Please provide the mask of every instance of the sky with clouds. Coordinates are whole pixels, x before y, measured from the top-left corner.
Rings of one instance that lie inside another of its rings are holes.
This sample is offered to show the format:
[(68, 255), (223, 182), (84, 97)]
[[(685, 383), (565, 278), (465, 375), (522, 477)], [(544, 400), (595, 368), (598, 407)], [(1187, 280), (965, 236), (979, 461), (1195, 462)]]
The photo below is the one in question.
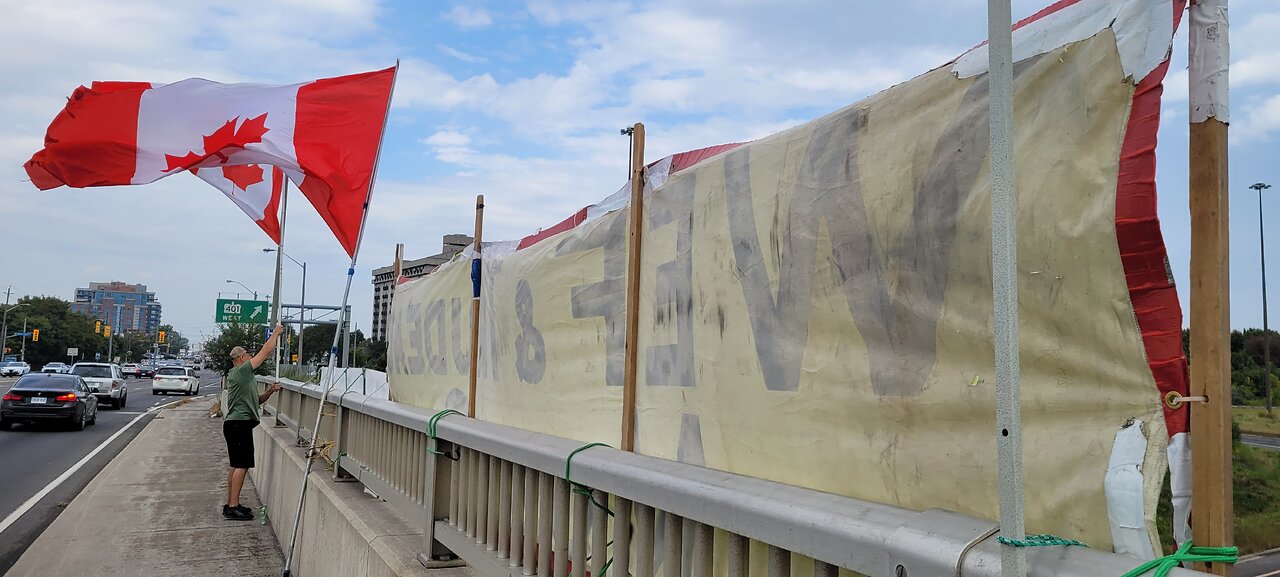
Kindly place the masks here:
[[(401, 67), (351, 300), (358, 327), (368, 327), (371, 311), (370, 269), (391, 263), (395, 243), (404, 242), (410, 259), (437, 253), (444, 233), (471, 233), (474, 194), (486, 194), (486, 239), (519, 238), (617, 190), (626, 180), (628, 142), (618, 130), (639, 120), (646, 124), (648, 159), (713, 144), (757, 138), (822, 115), (940, 65), (986, 38), (985, 0), (904, 0), (888, 3), (829, 0), (535, 0), (504, 2), (285, 0), (225, 3), (133, 0), (0, 0), (0, 76), (6, 79), (0, 100), (0, 290), (11, 284), (18, 295), (54, 295), (68, 300), (90, 281), (120, 280), (147, 284), (164, 304), (164, 320), (192, 338), (214, 333), (213, 302), (233, 278), (265, 294), (271, 291), (274, 259), (261, 251), (271, 241), (222, 194), (191, 175), (179, 174), (147, 186), (37, 191), (20, 167), (41, 145), (45, 129), (75, 87), (96, 80), (140, 80), (165, 83), (196, 76), (224, 82), (288, 83), (382, 68), (400, 59)], [(1276, 184), (1270, 215), (1280, 208), (1280, 3), (1273, 0), (1233, 0), (1231, 93), (1232, 325), (1242, 327), (1261, 325), (1257, 197), (1247, 187), (1258, 180)], [(1161, 220), (1185, 311), (1189, 252), (1186, 39), (1184, 18), (1166, 90), (1157, 162)], [(340, 302), (348, 258), (313, 211), (295, 194), (287, 223), (286, 252), (308, 265), (308, 302)], [(296, 302), (301, 271), (286, 264), (284, 298)], [(1015, 19), (1032, 14), (1048, 0), (1013, 0)], [(1280, 254), (1280, 231), (1273, 230), (1273, 255)]]

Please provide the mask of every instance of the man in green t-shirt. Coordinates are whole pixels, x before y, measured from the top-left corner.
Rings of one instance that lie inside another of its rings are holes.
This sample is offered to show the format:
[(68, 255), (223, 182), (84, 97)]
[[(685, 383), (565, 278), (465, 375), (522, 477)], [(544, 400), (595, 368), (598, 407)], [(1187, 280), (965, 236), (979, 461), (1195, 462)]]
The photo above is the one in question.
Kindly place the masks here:
[(254, 516), (251, 509), (240, 505), (239, 498), (248, 470), (254, 467), (254, 451), (252, 430), (259, 424), (260, 404), (283, 387), (274, 382), (259, 394), (253, 371), (262, 364), (274, 349), (277, 339), (283, 327), (278, 323), (264, 345), (255, 356), (250, 356), (244, 347), (236, 346), (229, 352), (234, 367), (227, 373), (224, 386), (227, 394), (223, 431), (228, 450), (230, 469), (227, 476), (228, 498), (223, 508), (223, 517), (235, 520), (252, 520)]

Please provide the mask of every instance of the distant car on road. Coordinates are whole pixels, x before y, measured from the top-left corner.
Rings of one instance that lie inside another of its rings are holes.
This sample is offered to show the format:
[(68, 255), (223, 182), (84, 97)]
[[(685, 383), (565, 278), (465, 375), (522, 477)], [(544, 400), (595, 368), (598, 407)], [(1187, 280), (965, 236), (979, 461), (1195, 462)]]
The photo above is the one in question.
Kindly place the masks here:
[(121, 365), (121, 373), (126, 377), (130, 377), (141, 378), (141, 370), (139, 365), (135, 363), (128, 363)]
[(85, 426), (95, 424), (97, 413), (97, 400), (81, 377), (73, 375), (39, 373), (22, 376), (12, 388), (4, 394), (0, 404), (0, 430), (9, 430), (15, 422), (36, 422), (63, 421), (76, 430), (83, 430)]
[(97, 396), (99, 402), (106, 402), (116, 409), (124, 407), (127, 401), (128, 390), (125, 386), (124, 378), (118, 365), (98, 362), (83, 362), (75, 364), (72, 368), (72, 374), (82, 378), (92, 393)]
[(152, 394), (177, 392), (189, 395), (198, 394), (201, 385), (200, 380), (193, 369), (176, 366), (162, 367), (157, 370), (152, 382)]
[(150, 378), (154, 377), (156, 369), (155, 365), (145, 363), (140, 365), (139, 366), (139, 372), (138, 374), (139, 378)]
[(10, 361), (0, 364), (0, 376), (22, 376), (28, 374), (30, 371), (30, 365), (21, 361)]
[(70, 373), (71, 366), (61, 362), (50, 362), (43, 366), (40, 372), (43, 373), (66, 374)]

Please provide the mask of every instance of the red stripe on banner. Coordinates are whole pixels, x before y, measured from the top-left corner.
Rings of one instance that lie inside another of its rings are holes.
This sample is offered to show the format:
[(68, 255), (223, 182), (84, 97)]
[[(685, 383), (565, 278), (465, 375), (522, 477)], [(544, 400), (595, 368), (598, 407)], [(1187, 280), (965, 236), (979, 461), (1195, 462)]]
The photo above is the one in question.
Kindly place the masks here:
[(517, 250), (524, 249), (550, 237), (572, 229), (584, 222), (587, 216), (587, 208), (583, 208), (576, 213), (553, 226), (542, 230), (534, 234), (522, 238), (518, 244)]
[(33, 184), (44, 191), (61, 186), (82, 187), (131, 184), (136, 169), (138, 111), (141, 95), (152, 86), (148, 83), (126, 82), (95, 82), (93, 88), (79, 87), (73, 92), (66, 106), (53, 120), (46, 133), (44, 148), (34, 154), (24, 167)]
[(379, 142), (385, 121), (395, 71), (394, 67), (379, 71), (320, 80), (300, 86), (298, 93), (294, 142), (299, 164), (305, 175), (298, 187), (323, 218), (349, 255), (353, 257), (374, 172)]
[[(1163, 80), (1169, 65), (1167, 60), (1138, 84), (1133, 99), (1120, 156), (1115, 215), (1117, 239), (1131, 299), (1142, 335), (1149, 365), (1161, 394), (1161, 401), (1169, 436), (1188, 431), (1189, 409), (1185, 402), (1179, 409), (1171, 409), (1163, 401), (1164, 395), (1173, 390), (1184, 396), (1189, 392), (1188, 364), (1182, 346), (1182, 314), (1159, 224), (1156, 203), (1156, 150)], [(1175, 31), (1181, 14), (1183, 2), (1172, 4)]]
[(696, 164), (706, 159), (736, 148), (744, 144), (740, 142), (738, 143), (730, 143), (679, 153), (673, 156), (670, 169), (671, 175)]

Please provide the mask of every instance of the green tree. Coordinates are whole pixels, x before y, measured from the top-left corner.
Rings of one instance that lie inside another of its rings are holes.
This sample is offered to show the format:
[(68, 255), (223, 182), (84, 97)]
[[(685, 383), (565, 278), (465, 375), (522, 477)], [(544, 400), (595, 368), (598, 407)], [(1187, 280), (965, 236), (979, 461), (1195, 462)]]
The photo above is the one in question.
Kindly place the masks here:
[[(211, 360), (210, 368), (219, 372), (225, 376), (233, 366), (230, 356), (230, 351), (236, 346), (242, 346), (251, 354), (255, 354), (263, 345), (266, 336), (261, 325), (237, 323), (227, 323), (219, 325), (218, 334), (208, 341), (204, 347)], [(269, 359), (256, 369), (255, 373), (265, 375), (274, 372), (273, 359)]]
[[(8, 317), (10, 334), (20, 331), (25, 319), (28, 332), (40, 329), (39, 340), (26, 339), (26, 360), (36, 370), (50, 362), (58, 361), (70, 363), (72, 359), (66, 355), (67, 348), (79, 348), (79, 360), (93, 359), (96, 352), (106, 353), (107, 340), (94, 332), (95, 320), (89, 316), (72, 312), (68, 302), (58, 298), (45, 296), (20, 298), (17, 304), (27, 305), (12, 310)], [(22, 338), (7, 339), (7, 346), (12, 350), (11, 354), (18, 354), (22, 349)]]
[(303, 348), (300, 354), (301, 363), (315, 365), (327, 362), (327, 355), (331, 347), (336, 329), (336, 325), (328, 324), (307, 326), (302, 332)]

